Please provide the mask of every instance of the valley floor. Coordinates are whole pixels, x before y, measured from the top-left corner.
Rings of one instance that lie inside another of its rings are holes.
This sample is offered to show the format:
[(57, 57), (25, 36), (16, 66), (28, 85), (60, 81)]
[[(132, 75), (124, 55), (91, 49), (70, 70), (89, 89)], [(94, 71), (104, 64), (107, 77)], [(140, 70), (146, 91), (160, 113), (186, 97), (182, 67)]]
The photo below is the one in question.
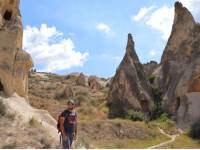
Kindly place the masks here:
[[(30, 104), (36, 108), (40, 109), (44, 109), (50, 112), (51, 115), (57, 120), (58, 115), (66, 108), (67, 102), (66, 98), (62, 98), (58, 99), (55, 96), (58, 91), (61, 91), (64, 86), (71, 86), (74, 92), (74, 98), (79, 100), (78, 102), (79, 104), (76, 110), (78, 113), (78, 118), (79, 122), (78, 127), (78, 137), (74, 145), (75, 148), (150, 148), (153, 146), (157, 145), (155, 148), (200, 148), (200, 143), (191, 139), (186, 135), (181, 135), (176, 137), (174, 142), (170, 140), (173, 135), (179, 134), (177, 129), (173, 123), (167, 122), (162, 122), (156, 121), (147, 123), (143, 122), (135, 122), (128, 120), (124, 120), (120, 119), (110, 120), (107, 118), (108, 110), (105, 99), (107, 94), (107, 87), (103, 88), (99, 91), (93, 92), (90, 88), (76, 85), (73, 78), (71, 79), (64, 76), (60, 76), (49, 74), (38, 75), (36, 73), (29, 77), (29, 96)], [(158, 129), (158, 127), (162, 129), (166, 134), (161, 133)], [(182, 138), (184, 142), (183, 146), (181, 143)], [(164, 143), (164, 145), (159, 145), (160, 143)], [(171, 141), (170, 143), (166, 143), (165, 142)]]

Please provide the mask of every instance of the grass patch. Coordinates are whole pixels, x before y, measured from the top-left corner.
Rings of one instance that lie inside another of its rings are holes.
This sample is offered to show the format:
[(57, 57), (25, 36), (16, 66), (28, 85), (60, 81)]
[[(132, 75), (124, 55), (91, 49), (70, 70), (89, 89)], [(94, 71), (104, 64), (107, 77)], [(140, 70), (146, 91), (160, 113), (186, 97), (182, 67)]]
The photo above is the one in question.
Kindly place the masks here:
[(178, 136), (175, 141), (162, 147), (159, 148), (171, 149), (173, 148), (180, 149), (184, 149), (182, 148), (187, 149), (195, 149), (193, 148), (199, 149), (200, 147), (200, 140), (195, 140), (191, 138), (186, 134), (181, 134), (183, 135)]
[(168, 134), (173, 135), (178, 133), (178, 128), (177, 130), (176, 125), (174, 121), (169, 118), (167, 114), (163, 113), (165, 114), (162, 114), (159, 118), (155, 120), (150, 122), (150, 125), (157, 126), (162, 129)]
[(148, 139), (138, 140), (140, 139), (121, 139), (105, 140), (97, 140), (93, 142), (92, 142), (94, 147), (90, 147), (93, 148), (98, 148), (102, 149), (100, 148), (111, 149), (116, 149), (127, 148), (131, 149), (136, 148), (147, 148), (154, 145), (158, 144), (165, 141), (169, 140), (170, 139), (164, 136), (159, 136), (159, 137)]

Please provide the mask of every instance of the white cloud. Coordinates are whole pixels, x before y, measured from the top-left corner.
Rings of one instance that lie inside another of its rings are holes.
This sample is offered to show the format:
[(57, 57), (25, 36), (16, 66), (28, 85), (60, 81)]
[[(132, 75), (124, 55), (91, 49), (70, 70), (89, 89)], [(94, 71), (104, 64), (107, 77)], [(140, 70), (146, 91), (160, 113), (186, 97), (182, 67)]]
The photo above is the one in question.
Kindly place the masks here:
[(96, 28), (106, 33), (110, 32), (110, 30), (111, 30), (109, 26), (103, 23), (98, 23), (100, 24), (97, 24)]
[[(161, 34), (162, 39), (166, 41), (168, 38), (170, 34), (173, 22), (174, 16), (174, 8), (175, 7), (171, 6), (164, 5), (159, 8), (154, 10), (155, 11), (149, 11), (156, 7), (150, 8), (152, 7), (145, 7), (141, 8), (139, 12), (136, 16), (132, 17), (132, 20), (137, 21), (139, 21), (144, 20), (146, 25), (150, 27), (155, 30), (159, 31)], [(188, 11), (191, 11), (197, 21), (200, 21), (200, 0), (180, 0), (180, 1), (183, 5), (184, 6), (190, 10)]]
[(67, 39), (62, 37), (63, 33), (58, 31), (55, 27), (48, 27), (46, 24), (42, 24), (40, 28), (28, 26), (24, 29), (23, 44), (23, 48), (29, 52), (32, 56), (35, 64), (39, 69), (40, 71), (44, 71), (53, 72), (67, 69), (78, 66), (83, 66), (83, 65), (87, 58), (88, 54), (87, 52), (83, 53), (80, 52), (76, 50), (74, 44), (71, 39)]
[(162, 39), (167, 40), (170, 34), (172, 25), (173, 23), (173, 19), (174, 9), (171, 7), (169, 7), (165, 5), (160, 8), (154, 11), (151, 15), (146, 21), (146, 24), (151, 27), (151, 28), (160, 31), (162, 35)]
[(152, 7), (144, 7), (140, 9), (137, 15), (131, 16), (131, 20), (134, 21), (139, 21), (145, 17), (145, 15), (147, 15), (151, 10), (155, 8), (155, 6), (150, 6)]

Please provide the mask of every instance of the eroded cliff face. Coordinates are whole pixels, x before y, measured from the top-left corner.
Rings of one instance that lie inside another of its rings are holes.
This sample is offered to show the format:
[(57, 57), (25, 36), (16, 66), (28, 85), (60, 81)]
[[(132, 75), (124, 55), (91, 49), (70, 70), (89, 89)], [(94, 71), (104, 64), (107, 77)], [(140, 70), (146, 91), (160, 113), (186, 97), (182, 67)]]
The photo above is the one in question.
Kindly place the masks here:
[(27, 88), (28, 76), (28, 72), (30, 68), (31, 68), (33, 64), (30, 55), (26, 52), (22, 50), (22, 45), (23, 29), (22, 25), (20, 12), (19, 7), (19, 0), (1, 0), (0, 3), (0, 86), (1, 91), (3, 91), (7, 96), (11, 96), (14, 92), (18, 93), (21, 96), (25, 97), (27, 94), (28, 86)]
[(199, 95), (200, 89), (200, 24), (196, 23), (191, 13), (179, 2), (175, 2), (175, 12), (174, 21), (171, 34), (164, 50), (163, 57), (162, 55), (159, 77), (161, 82), (160, 84), (163, 91), (163, 107), (166, 112), (176, 117), (177, 120), (180, 126), (188, 126), (192, 124), (196, 120), (200, 117), (200, 112), (197, 108), (195, 111), (190, 111), (195, 105), (198, 106), (200, 102), (200, 93)]
[(128, 36), (128, 40), (125, 55), (118, 68), (115, 75), (112, 80), (110, 86), (108, 94), (108, 105), (110, 109), (109, 116), (112, 117), (122, 117), (126, 114), (129, 109), (144, 110), (142, 111), (148, 112), (148, 108), (152, 100), (151, 92), (149, 84), (144, 73), (142, 65), (139, 60), (134, 47), (134, 42), (130, 33)]

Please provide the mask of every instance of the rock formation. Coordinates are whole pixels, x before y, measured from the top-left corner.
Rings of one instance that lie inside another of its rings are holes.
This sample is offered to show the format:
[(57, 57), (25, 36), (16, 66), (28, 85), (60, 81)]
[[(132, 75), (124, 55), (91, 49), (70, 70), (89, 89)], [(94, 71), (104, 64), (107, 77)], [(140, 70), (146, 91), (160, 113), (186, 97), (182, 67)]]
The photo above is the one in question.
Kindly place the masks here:
[(100, 83), (103, 83), (100, 81), (102, 80), (95, 76), (90, 76), (88, 79), (88, 84), (90, 88), (94, 91), (97, 91), (99, 90), (104, 86)]
[(29, 54), (22, 50), (22, 43), (23, 29), (22, 25), (20, 12), (19, 7), (19, 0), (1, 0), (0, 5), (0, 83), (1, 89), (7, 96), (11, 96), (14, 92), (18, 93), (21, 96), (26, 96), (28, 88), (27, 84), (28, 80), (28, 72), (29, 70), (32, 66), (32, 60)]
[(66, 85), (64, 91), (63, 95), (64, 93), (64, 98), (69, 99), (69, 98), (73, 98), (74, 94), (73, 90), (71, 86), (67, 85), (67, 87)]
[(200, 24), (196, 23), (191, 13), (179, 2), (175, 2), (175, 13), (173, 25), (171, 33), (163, 54), (161, 61), (160, 70), (158, 71), (159, 76), (160, 86), (163, 91), (163, 107), (166, 112), (173, 116), (177, 116), (178, 123), (181, 127), (184, 123), (186, 127), (190, 125), (200, 117), (200, 109), (195, 108), (200, 105), (200, 44)]
[(153, 73), (155, 69), (159, 66), (157, 62), (153, 61), (148, 62), (150, 63), (143, 64), (143, 68), (146, 75), (148, 77)]
[(142, 65), (139, 60), (134, 47), (134, 42), (130, 33), (128, 36), (128, 40), (125, 55), (118, 68), (115, 75), (112, 80), (109, 90), (108, 97), (108, 105), (110, 109), (109, 113), (110, 117), (123, 117), (127, 112), (130, 109), (142, 110), (146, 112), (148, 111), (149, 104), (152, 102), (152, 96), (149, 84), (144, 73)]
[(85, 86), (87, 86), (87, 83), (85, 75), (83, 73), (79, 73), (81, 74), (77, 77), (76, 81), (76, 85)]

